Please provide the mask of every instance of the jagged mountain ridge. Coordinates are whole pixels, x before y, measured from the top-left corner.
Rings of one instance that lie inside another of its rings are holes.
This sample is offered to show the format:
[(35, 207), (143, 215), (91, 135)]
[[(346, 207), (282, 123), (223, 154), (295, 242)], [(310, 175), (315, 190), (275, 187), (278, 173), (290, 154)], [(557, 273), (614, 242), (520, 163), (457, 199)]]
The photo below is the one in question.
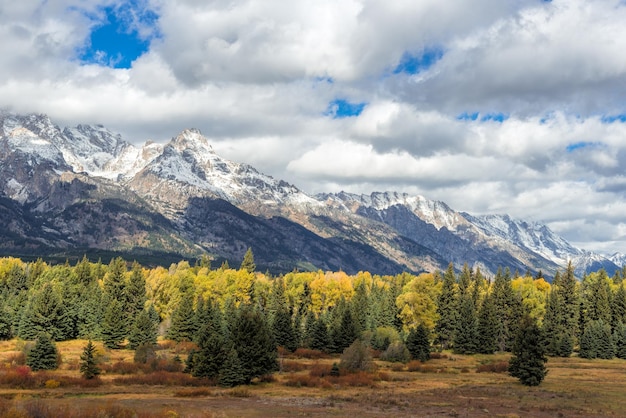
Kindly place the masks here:
[(585, 269), (589, 260), (610, 270), (617, 268), (613, 260), (575, 248), (544, 225), (514, 220), (507, 216), (475, 216), (454, 211), (444, 203), (398, 193), (374, 193), (368, 196), (343, 193), (309, 196), (294, 186), (261, 173), (249, 165), (229, 161), (216, 154), (205, 137), (197, 130), (186, 130), (164, 145), (147, 142), (138, 148), (101, 126), (80, 125), (74, 128), (59, 129), (46, 115), (18, 115), (1, 113), (0, 120), (0, 224), (6, 237), (10, 236), (16, 251), (34, 247), (82, 250), (99, 249), (126, 251), (161, 251), (193, 257), (208, 251), (216, 258), (238, 260), (249, 245), (253, 247), (259, 265), (278, 271), (301, 269), (343, 269), (349, 272), (364, 270), (386, 274), (409, 270), (414, 272), (445, 268), (450, 260), (460, 267), (464, 261), (490, 274), (499, 266), (550, 273), (572, 259)]

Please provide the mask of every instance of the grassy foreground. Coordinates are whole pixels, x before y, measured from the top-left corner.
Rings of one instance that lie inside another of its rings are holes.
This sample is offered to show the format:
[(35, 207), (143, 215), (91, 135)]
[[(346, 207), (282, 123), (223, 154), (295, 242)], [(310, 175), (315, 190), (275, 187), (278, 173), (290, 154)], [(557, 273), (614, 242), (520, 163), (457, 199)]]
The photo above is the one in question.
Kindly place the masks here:
[(339, 359), (325, 357), (316, 352), (302, 350), (296, 355), (283, 355), (280, 360), (282, 371), (249, 386), (226, 389), (203, 382), (177, 371), (175, 357), (185, 358), (191, 346), (164, 341), (159, 342), (158, 358), (151, 365), (140, 367), (133, 363), (133, 352), (128, 350), (107, 350), (97, 344), (104, 371), (97, 383), (81, 380), (78, 369), (79, 358), (86, 341), (71, 341), (56, 344), (63, 358), (59, 370), (33, 373), (21, 365), (23, 340), (0, 341), (0, 417), (80, 417), (89, 416), (112, 417), (197, 417), (379, 416), (400, 417), (404, 416), (515, 417), (559, 417), (626, 416), (626, 360), (549, 359), (549, 374), (541, 386), (533, 388), (524, 387), (504, 371), (508, 354), (464, 356), (447, 353), (426, 363), (413, 362), (406, 365), (376, 361), (377, 369), (372, 372), (333, 377), (329, 375), (331, 364)]

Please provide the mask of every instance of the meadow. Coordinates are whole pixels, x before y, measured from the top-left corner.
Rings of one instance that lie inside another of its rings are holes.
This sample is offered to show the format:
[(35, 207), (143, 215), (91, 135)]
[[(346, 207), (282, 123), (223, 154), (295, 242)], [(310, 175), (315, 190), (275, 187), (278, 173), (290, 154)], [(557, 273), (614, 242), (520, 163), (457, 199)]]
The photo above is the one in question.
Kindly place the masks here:
[(194, 344), (159, 340), (157, 356), (146, 364), (133, 363), (133, 350), (110, 350), (96, 343), (102, 374), (98, 380), (83, 380), (79, 371), (80, 355), (87, 341), (75, 340), (57, 343), (61, 358), (60, 367), (55, 371), (33, 372), (23, 365), (26, 341), (16, 339), (0, 342), (0, 417), (172, 417), (234, 417), (341, 416), (402, 417), (406, 416), (511, 417), (571, 417), (626, 416), (626, 361), (571, 358), (550, 358), (548, 364), (549, 374), (539, 387), (524, 387), (506, 372), (509, 354), (479, 355), (459, 355), (448, 352), (433, 353), (434, 358), (425, 363), (414, 361), (406, 364), (385, 362), (375, 358), (375, 370), (331, 376), (332, 364), (339, 359), (313, 350), (300, 349), (294, 353), (281, 352), (279, 358), (280, 372), (254, 380), (252, 385), (222, 388), (207, 380), (196, 379), (182, 372), (182, 362)]

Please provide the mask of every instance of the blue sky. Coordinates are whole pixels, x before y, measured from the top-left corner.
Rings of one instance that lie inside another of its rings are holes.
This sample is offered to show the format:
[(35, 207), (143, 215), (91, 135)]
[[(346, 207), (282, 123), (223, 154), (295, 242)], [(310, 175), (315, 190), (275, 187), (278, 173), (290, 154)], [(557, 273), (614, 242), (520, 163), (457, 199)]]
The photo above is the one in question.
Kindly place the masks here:
[[(93, 23), (86, 45), (77, 51), (79, 60), (85, 64), (103, 65), (111, 68), (126, 69), (131, 68), (132, 62), (148, 51), (153, 38), (157, 37), (158, 29), (156, 25), (159, 16), (151, 9), (142, 9), (136, 1), (117, 6), (108, 6), (100, 8), (95, 16), (86, 15)], [(148, 34), (139, 33), (141, 27), (153, 28)]]
[(166, 141), (184, 128), (199, 128), (222, 156), (247, 163), (312, 193), (343, 190), (359, 193), (394, 190), (443, 201), (455, 209), (475, 214), (506, 213), (517, 218), (546, 222), (552, 229), (580, 247), (607, 252), (626, 251), (626, 59), (626, 5), (620, 0), (516, 0), (457, 0), (454, 4), (433, 0), (408, 1), (358, 0), (309, 1), (255, 0), (224, 2), (141, 0), (57, 0), (53, 2), (5, 2), (0, 9), (0, 55), (0, 107), (22, 113), (46, 113), (61, 126), (100, 122), (137, 145), (149, 140)]

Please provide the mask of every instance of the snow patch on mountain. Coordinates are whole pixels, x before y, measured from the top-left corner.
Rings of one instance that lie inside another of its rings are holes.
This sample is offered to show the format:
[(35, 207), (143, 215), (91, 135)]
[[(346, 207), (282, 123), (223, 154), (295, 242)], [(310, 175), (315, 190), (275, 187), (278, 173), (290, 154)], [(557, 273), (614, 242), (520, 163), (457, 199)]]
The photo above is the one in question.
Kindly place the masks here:
[(582, 254), (581, 250), (573, 246), (561, 237), (555, 234), (544, 224), (513, 219), (507, 215), (493, 215), (473, 216), (463, 212), (464, 217), (490, 235), (495, 235), (512, 242), (521, 247), (532, 251), (560, 265), (565, 265), (571, 258)]
[(353, 206), (356, 205), (374, 209), (382, 212), (394, 206), (403, 206), (407, 208), (425, 222), (431, 224), (438, 230), (444, 227), (450, 231), (457, 231), (460, 224), (467, 224), (466, 220), (457, 212), (453, 210), (443, 202), (431, 200), (419, 195), (409, 195), (405, 193), (389, 192), (375, 192), (369, 195), (360, 195), (343, 192), (333, 194), (322, 194), (318, 195), (318, 199), (341, 206), (345, 209), (353, 211)]
[(285, 204), (319, 206), (320, 203), (286, 182), (276, 180), (270, 176), (261, 173), (249, 165), (233, 162), (225, 159), (216, 154), (206, 138), (198, 130), (187, 129), (164, 146), (162, 152), (145, 166), (143, 174), (152, 173), (159, 179), (175, 182), (178, 187), (186, 188), (190, 186), (235, 204), (242, 204), (246, 202), (253, 201), (267, 205), (278, 205)]

